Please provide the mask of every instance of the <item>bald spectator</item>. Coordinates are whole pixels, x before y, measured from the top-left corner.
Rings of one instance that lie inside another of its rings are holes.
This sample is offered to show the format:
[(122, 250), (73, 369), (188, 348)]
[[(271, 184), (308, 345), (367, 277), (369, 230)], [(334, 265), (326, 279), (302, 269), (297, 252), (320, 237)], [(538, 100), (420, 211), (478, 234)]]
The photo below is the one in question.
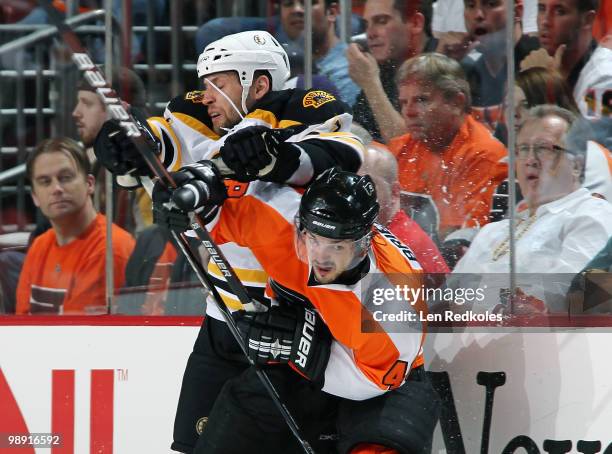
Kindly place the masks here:
[(355, 121), (367, 129), (376, 141), (387, 142), (392, 138), (405, 132), (404, 123), (399, 113), (398, 94), (395, 79), (399, 67), (406, 59), (418, 54), (435, 50), (438, 42), (432, 37), (431, 26), (432, 11), (431, 0), (367, 0), (364, 12), (368, 50), (364, 51), (356, 44), (351, 44), (347, 51), (350, 75), (362, 89), (353, 108)]
[(470, 89), (458, 62), (440, 54), (432, 53), (414, 57), (403, 64), (398, 73), (399, 95), (401, 110), (408, 133), (392, 140), (388, 146), (398, 160), (400, 185), (404, 191), (421, 194), (431, 198), (440, 214), (440, 240), (456, 229), (479, 227), (487, 223), (494, 189), (507, 177), (505, 159), (507, 154), (503, 145), (493, 137), (487, 129), (470, 115)]
[(368, 174), (374, 181), (380, 209), (377, 221), (388, 228), (397, 238), (410, 247), (426, 273), (439, 273), (446, 274), (450, 271), (437, 247), (433, 241), (418, 224), (407, 215), (400, 207), (400, 196), (401, 190), (398, 178), (398, 168), (396, 159), (383, 144), (371, 143), (367, 148), (359, 174)]

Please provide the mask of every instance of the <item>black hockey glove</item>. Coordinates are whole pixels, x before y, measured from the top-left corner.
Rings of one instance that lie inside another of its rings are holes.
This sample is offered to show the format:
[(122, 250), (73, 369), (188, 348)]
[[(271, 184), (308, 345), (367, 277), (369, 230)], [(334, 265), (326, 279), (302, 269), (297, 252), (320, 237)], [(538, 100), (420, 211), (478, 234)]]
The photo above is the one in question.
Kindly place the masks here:
[[(169, 231), (174, 231), (181, 233), (189, 229), (191, 222), (189, 212), (181, 210), (172, 202), (172, 190), (168, 189), (158, 181), (155, 184), (152, 192), (153, 208), (153, 221), (161, 227)], [(183, 184), (187, 184), (191, 179), (188, 174), (180, 172), (171, 172), (170, 174), (179, 187)]]
[[(133, 143), (129, 138), (117, 120), (112, 119), (105, 122), (97, 135), (93, 146), (95, 155), (100, 163), (114, 175), (147, 176), (152, 176), (152, 172)], [(137, 119), (137, 123), (142, 134), (152, 150), (159, 155), (162, 151), (158, 141), (150, 130), (145, 118), (135, 110), (132, 111)]]
[(233, 314), (236, 319), (238, 328), (244, 338), (250, 358), (258, 365), (272, 364), (289, 364), (303, 376), (321, 386), (324, 379), (324, 373), (329, 359), (332, 337), (328, 328), (315, 310), (296, 305), (273, 306), (266, 312), (247, 312), (241, 311)]
[(195, 211), (203, 215), (204, 222), (209, 222), (215, 215), (219, 205), (227, 198), (226, 188), (215, 166), (209, 161), (203, 161), (182, 167), (179, 171), (170, 173), (178, 187), (174, 190), (167, 189), (161, 182), (156, 182), (152, 193), (154, 222), (170, 230), (182, 232), (189, 228), (191, 221), (189, 215), (189, 211)]
[(278, 183), (285, 183), (299, 167), (300, 150), (295, 144), (283, 142), (286, 138), (292, 134), (292, 130), (286, 129), (272, 129), (262, 126), (251, 126), (239, 130), (232, 135), (228, 136), (220, 150), (220, 155), (225, 164), (235, 173), (237, 180), (246, 182), (258, 179)]

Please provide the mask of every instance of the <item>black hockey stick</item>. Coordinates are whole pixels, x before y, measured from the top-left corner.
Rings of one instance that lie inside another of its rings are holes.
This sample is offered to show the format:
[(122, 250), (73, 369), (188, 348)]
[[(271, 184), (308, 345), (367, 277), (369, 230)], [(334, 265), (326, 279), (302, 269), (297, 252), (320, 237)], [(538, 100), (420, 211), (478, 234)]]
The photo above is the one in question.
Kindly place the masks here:
[[(117, 120), (154, 174), (165, 187), (175, 189), (176, 184), (143, 135), (144, 126), (140, 125), (123, 106), (119, 97), (92, 61), (87, 52), (71, 27), (66, 24), (60, 14), (52, 5), (50, 0), (38, 0), (47, 13), (52, 24), (56, 26), (60, 35), (72, 52), (72, 59), (91, 86), (95, 88), (112, 117)], [(299, 427), (277, 392), (266, 373), (258, 367), (250, 357), (230, 311), (224, 303), (218, 291), (207, 274), (197, 253), (192, 250), (185, 236), (172, 232), (174, 239), (192, 267), (201, 283), (209, 289), (227, 324), (230, 331), (240, 346), (250, 365), (254, 367), (259, 378), (282, 415), (291, 431), (307, 454), (314, 454), (314, 450), (301, 434)], [(251, 304), (251, 300), (244, 287), (220, 249), (214, 242), (200, 217), (196, 214), (196, 221), (192, 226), (198, 238), (205, 247), (227, 282), (231, 290), (243, 305)]]

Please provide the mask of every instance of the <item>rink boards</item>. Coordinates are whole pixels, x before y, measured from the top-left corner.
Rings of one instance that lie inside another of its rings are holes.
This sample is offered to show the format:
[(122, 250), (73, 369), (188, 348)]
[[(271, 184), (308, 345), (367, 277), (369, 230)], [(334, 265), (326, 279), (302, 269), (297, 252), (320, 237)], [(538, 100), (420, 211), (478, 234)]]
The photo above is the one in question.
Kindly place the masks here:
[[(168, 453), (173, 422), (183, 369), (199, 327), (198, 318), (156, 318), (103, 317), (63, 318), (63, 326), (54, 326), (44, 319), (2, 319), (0, 333), (0, 453)], [(431, 377), (445, 401), (443, 420), (436, 430), (433, 452), (478, 453), (489, 431), (489, 453), (563, 453), (567, 452), (612, 453), (612, 366), (611, 362), (612, 328), (577, 328), (556, 333), (544, 332), (483, 333), (481, 328), (470, 328), (461, 333), (433, 333), (428, 337), (426, 355)], [(8, 435), (27, 434), (64, 434), (60, 445), (44, 448), (8, 446)]]

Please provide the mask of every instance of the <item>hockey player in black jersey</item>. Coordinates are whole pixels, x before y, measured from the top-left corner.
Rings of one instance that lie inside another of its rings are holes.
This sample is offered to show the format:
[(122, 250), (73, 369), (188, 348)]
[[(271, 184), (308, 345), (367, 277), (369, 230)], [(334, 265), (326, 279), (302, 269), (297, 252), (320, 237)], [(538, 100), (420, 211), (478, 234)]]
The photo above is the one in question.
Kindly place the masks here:
[[(147, 119), (155, 144), (165, 165), (172, 171), (190, 163), (219, 156), (238, 181), (227, 183), (230, 195), (238, 196), (245, 191), (249, 181), (256, 179), (304, 186), (327, 168), (335, 166), (355, 172), (361, 164), (362, 144), (349, 130), (352, 117), (347, 111), (347, 106), (328, 93), (316, 90), (281, 90), (289, 74), (288, 59), (282, 47), (268, 32), (254, 31), (230, 35), (210, 44), (200, 56), (197, 67), (204, 89), (177, 97), (169, 103), (163, 116)], [(206, 310), (207, 315), (186, 367), (176, 416), (172, 449), (187, 453), (191, 453), (220, 389), (227, 380), (243, 372), (247, 367), (216, 306), (209, 301)], [(124, 186), (138, 186), (140, 177), (149, 175), (147, 167), (117, 124), (111, 121), (106, 123), (96, 140), (95, 149), (99, 160), (116, 175), (123, 175), (116, 180)], [(221, 248), (254, 300), (266, 302), (264, 291), (267, 276), (249, 249), (230, 243)], [(245, 309), (231, 293), (224, 291), (222, 295), (225, 303), (233, 310)], [(208, 272), (222, 290), (226, 285), (215, 265), (211, 264)]]

